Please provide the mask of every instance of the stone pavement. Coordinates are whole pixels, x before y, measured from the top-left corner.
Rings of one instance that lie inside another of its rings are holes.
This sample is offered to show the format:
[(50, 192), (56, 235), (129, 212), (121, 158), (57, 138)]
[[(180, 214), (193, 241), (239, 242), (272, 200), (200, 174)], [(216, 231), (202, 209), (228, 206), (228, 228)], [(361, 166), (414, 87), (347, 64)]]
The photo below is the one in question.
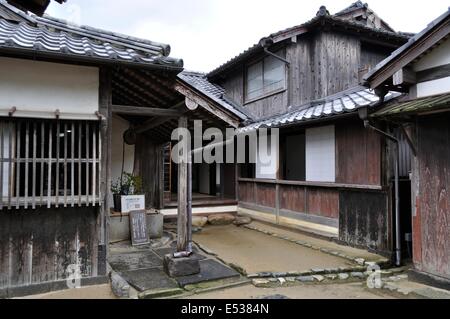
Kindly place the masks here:
[(196, 275), (171, 278), (163, 271), (163, 261), (164, 255), (175, 252), (175, 248), (176, 244), (173, 240), (173, 236), (166, 234), (162, 240), (154, 241), (149, 245), (132, 247), (129, 242), (122, 242), (111, 245), (111, 252), (109, 261), (112, 271), (111, 275), (113, 290), (118, 296), (126, 298), (135, 297), (145, 298), (177, 294), (183, 292), (182, 288), (188, 285), (193, 285), (205, 282), (229, 278), (239, 278), (240, 274), (235, 270), (217, 260), (212, 256), (207, 256), (194, 247), (194, 258), (199, 260), (201, 269), (200, 273)]

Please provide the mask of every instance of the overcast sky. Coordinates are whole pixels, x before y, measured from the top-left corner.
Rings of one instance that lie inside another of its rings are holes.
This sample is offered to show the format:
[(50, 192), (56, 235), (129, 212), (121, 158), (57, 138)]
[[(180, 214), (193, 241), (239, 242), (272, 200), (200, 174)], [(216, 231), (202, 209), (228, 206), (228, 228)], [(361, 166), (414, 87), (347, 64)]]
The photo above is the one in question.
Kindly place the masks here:
[[(64, 5), (53, 3), (46, 13), (77, 23), (105, 29), (170, 44), (172, 48), (171, 56), (184, 59), (186, 69), (205, 72), (210, 71), (259, 41), (263, 37), (282, 29), (303, 23), (313, 18), (321, 5), (325, 5), (332, 14), (350, 5), (353, 0), (172, 0), (70, 0)], [(406, 0), (371, 0), (368, 5), (397, 31), (418, 32), (425, 28), (427, 24), (447, 10), (449, 3), (445, 0), (410, 1)]]

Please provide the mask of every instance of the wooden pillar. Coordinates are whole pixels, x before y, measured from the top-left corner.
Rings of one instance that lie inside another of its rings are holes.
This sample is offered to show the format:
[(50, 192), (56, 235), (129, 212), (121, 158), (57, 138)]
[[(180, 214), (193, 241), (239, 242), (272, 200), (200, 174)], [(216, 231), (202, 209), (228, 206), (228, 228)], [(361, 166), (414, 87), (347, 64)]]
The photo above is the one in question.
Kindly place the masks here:
[[(182, 252), (187, 251), (188, 245), (188, 236), (187, 203), (187, 185), (188, 181), (187, 166), (187, 160), (188, 156), (187, 151), (188, 141), (184, 139), (178, 142), (182, 144), (184, 153), (180, 154), (180, 158), (178, 166), (178, 206), (177, 249), (178, 252)], [(187, 129), (188, 123), (186, 116), (181, 116), (179, 120), (178, 128), (183, 129)]]
[(99, 101), (99, 113), (103, 116), (100, 124), (101, 152), (102, 156), (101, 160), (100, 179), (100, 190), (101, 197), (99, 198), (100, 204), (99, 212), (97, 221), (98, 235), (98, 259), (97, 275), (101, 276), (106, 275), (107, 271), (106, 266), (106, 261), (108, 256), (109, 242), (109, 222), (110, 218), (109, 207), (110, 199), (111, 171), (112, 125), (112, 112), (111, 108), (112, 102), (112, 77), (111, 70), (106, 67), (100, 67), (100, 74)]

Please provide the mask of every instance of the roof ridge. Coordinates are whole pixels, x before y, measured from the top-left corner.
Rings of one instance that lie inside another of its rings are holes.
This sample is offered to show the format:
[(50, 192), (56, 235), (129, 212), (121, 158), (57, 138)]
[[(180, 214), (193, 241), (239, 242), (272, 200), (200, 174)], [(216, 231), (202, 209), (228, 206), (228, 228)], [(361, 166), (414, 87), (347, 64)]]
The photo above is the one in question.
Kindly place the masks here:
[(185, 70), (181, 73), (183, 74), (197, 76), (201, 76), (206, 77), (207, 74), (205, 72), (189, 70)]
[(10, 4), (5, 0), (0, 0), (0, 6), (1, 6), (10, 11), (14, 14), (18, 15), (22, 18), (32, 23), (35, 22), (33, 18), (27, 13)]
[(171, 48), (169, 44), (165, 44), (120, 33), (107, 30), (86, 25), (79, 25), (64, 19), (54, 17), (46, 14), (42, 17), (37, 16), (33, 14), (34, 20), (38, 23), (60, 29), (63, 28), (70, 29), (70, 32), (77, 33), (87, 33), (92, 36), (97, 37), (101, 37), (110, 40), (120, 41), (139, 48), (142, 50), (159, 50), (161, 54), (167, 57), (170, 55)]

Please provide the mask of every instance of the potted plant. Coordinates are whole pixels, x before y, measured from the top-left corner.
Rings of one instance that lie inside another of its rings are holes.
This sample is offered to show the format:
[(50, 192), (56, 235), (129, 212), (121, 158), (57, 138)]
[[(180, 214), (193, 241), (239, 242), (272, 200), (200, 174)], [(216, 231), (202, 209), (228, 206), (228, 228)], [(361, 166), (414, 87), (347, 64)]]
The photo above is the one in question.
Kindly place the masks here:
[(112, 183), (111, 187), (111, 191), (113, 195), (114, 206), (114, 210), (118, 212), (125, 213), (134, 210), (140, 210), (145, 209), (145, 195), (143, 195), (142, 180), (141, 176), (135, 176), (129, 173), (124, 173), (122, 177), (117, 180), (118, 181)]

